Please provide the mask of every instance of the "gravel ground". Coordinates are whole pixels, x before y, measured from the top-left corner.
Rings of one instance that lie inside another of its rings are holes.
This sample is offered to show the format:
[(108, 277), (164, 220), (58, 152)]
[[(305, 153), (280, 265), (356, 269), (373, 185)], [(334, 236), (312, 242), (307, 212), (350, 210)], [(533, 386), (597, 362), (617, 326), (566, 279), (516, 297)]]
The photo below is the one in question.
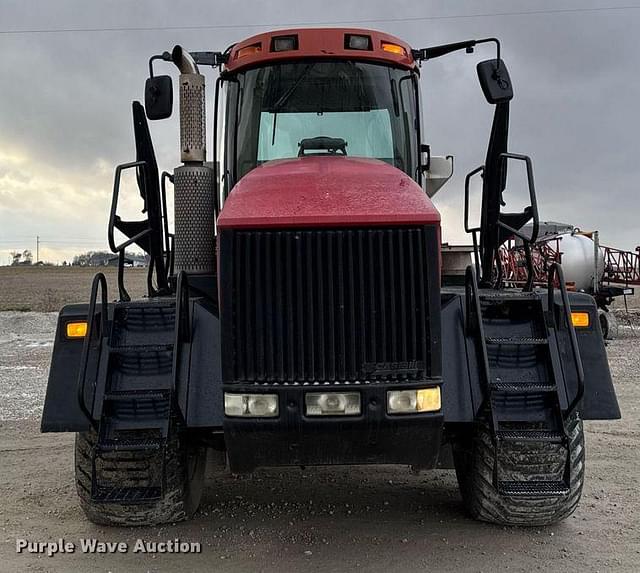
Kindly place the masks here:
[(41, 414), (43, 404), (57, 318), (57, 313), (13, 312), (1, 312), (0, 320), (0, 421), (36, 418)]
[[(66, 434), (39, 434), (38, 426), (55, 323), (55, 314), (0, 312), (0, 571), (105, 571), (122, 572), (151, 571), (350, 571), (497, 571), (640, 571), (640, 511), (637, 481), (640, 470), (640, 314), (629, 323), (621, 320), (621, 336), (607, 348), (623, 415), (622, 421), (587, 422), (587, 477), (582, 501), (574, 516), (556, 526), (545, 528), (503, 528), (474, 522), (464, 515), (453, 472), (440, 471), (414, 475), (402, 468), (386, 466), (372, 467), (262, 470), (247, 478), (209, 476), (201, 509), (191, 522), (150, 529), (116, 529), (95, 526), (86, 520), (78, 505), (73, 484), (73, 436)], [(51, 557), (15, 553), (17, 538), (46, 542), (61, 538), (76, 543), (83, 538), (134, 543), (136, 539), (163, 541), (176, 538), (202, 542), (202, 553), (193, 555), (95, 554), (76, 553)]]

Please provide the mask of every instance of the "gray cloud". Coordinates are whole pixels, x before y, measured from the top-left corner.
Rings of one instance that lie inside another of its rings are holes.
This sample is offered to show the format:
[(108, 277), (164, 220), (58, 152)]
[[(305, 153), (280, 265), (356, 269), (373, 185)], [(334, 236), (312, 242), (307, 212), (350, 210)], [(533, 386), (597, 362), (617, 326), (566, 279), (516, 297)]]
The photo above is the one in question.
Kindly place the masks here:
[[(516, 92), (512, 107), (511, 150), (532, 155), (543, 218), (569, 221), (586, 229), (600, 229), (603, 243), (631, 249), (640, 241), (635, 215), (639, 212), (637, 138), (640, 131), (638, 61), (635, 47), (640, 10), (427, 21), (378, 23), (370, 27), (384, 29), (403, 38), (416, 47), (485, 36), (500, 36)], [(41, 234), (54, 240), (70, 236), (97, 240), (104, 239), (113, 165), (133, 158), (130, 101), (141, 97), (149, 56), (180, 42), (190, 49), (219, 49), (261, 30), (239, 28), (218, 30), (0, 35), (0, 252), (9, 247), (8, 240)], [(408, 2), (338, 2), (306, 3), (289, 1), (251, 2), (85, 2), (68, 0), (56, 2), (3, 2), (0, 6), (0, 28), (10, 29), (201, 25), (266, 22), (265, 30), (277, 22), (378, 19), (415, 15), (460, 14), (532, 10), (531, 3), (522, 1)], [(466, 241), (461, 227), (463, 175), (483, 161), (491, 120), (491, 109), (484, 101), (475, 77), (475, 62), (493, 55), (487, 46), (472, 56), (460, 54), (427, 64), (421, 69), (427, 141), (435, 152), (456, 154), (456, 176), (435, 199), (444, 214), (444, 238), (453, 242)], [(168, 170), (177, 163), (177, 126), (165, 121), (152, 127), (160, 164)], [(559, 8), (555, 2), (538, 2), (534, 9)], [(51, 256), (59, 256), (63, 249), (51, 243)], [(561, 7), (582, 7), (587, 4), (567, 1)]]

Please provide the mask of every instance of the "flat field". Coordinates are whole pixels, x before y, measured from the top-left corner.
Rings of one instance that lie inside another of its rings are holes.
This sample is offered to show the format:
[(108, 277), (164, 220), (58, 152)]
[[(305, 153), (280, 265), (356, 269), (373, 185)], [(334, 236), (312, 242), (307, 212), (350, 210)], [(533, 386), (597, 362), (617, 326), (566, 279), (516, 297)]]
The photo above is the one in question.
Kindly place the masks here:
[[(117, 269), (113, 267), (0, 267), (0, 311), (27, 311), (56, 312), (66, 304), (88, 302), (93, 278), (97, 272), (103, 272), (108, 280), (109, 300), (117, 299)], [(146, 293), (146, 277), (147, 269), (127, 268), (125, 272), (125, 286), (132, 297), (140, 297)]]

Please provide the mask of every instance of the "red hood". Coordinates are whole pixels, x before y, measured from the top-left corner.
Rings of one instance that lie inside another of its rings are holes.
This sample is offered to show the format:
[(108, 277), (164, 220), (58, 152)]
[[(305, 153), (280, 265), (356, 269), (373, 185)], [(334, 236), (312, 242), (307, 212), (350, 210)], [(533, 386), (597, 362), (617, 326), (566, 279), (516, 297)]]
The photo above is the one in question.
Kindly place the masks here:
[(217, 223), (219, 228), (260, 227), (283, 227), (434, 224), (440, 222), (440, 215), (423, 190), (409, 177), (397, 168), (375, 159), (317, 156), (303, 158), (272, 161), (254, 169), (241, 179), (227, 198)]

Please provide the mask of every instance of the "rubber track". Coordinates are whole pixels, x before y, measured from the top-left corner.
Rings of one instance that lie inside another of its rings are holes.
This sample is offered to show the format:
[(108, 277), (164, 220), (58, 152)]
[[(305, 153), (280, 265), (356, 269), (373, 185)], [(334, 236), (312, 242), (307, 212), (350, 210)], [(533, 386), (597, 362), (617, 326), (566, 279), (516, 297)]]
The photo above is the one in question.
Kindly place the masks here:
[[(490, 426), (485, 422), (477, 422), (472, 452), (459, 447), (455, 448), (456, 472), (464, 503), (469, 514), (478, 520), (505, 525), (540, 526), (552, 524), (568, 517), (574, 512), (580, 499), (583, 485), (585, 456), (583, 426), (578, 416), (574, 415), (567, 423), (571, 451), (570, 492), (565, 496), (533, 497), (511, 497), (499, 495), (493, 485), (493, 472), (495, 456), (495, 447), (492, 440)], [(564, 468), (563, 459), (567, 451), (555, 444), (522, 443), (515, 446), (500, 459), (500, 471), (516, 480), (559, 480)]]
[[(96, 432), (76, 433), (75, 454), (76, 487), (82, 508), (90, 521), (102, 525), (125, 526), (144, 526), (181, 521), (190, 517), (197, 507), (202, 489), (204, 462), (192, 482), (188, 483), (184, 454), (181, 450), (178, 438), (174, 435), (168, 442), (165, 452), (166, 474), (166, 486), (164, 498), (148, 503), (125, 504), (117, 503), (95, 503), (91, 499), (92, 452), (96, 442)], [(132, 485), (148, 474), (149, 457), (143, 452), (118, 452), (117, 456), (109, 457), (107, 480), (118, 481), (124, 485)]]

